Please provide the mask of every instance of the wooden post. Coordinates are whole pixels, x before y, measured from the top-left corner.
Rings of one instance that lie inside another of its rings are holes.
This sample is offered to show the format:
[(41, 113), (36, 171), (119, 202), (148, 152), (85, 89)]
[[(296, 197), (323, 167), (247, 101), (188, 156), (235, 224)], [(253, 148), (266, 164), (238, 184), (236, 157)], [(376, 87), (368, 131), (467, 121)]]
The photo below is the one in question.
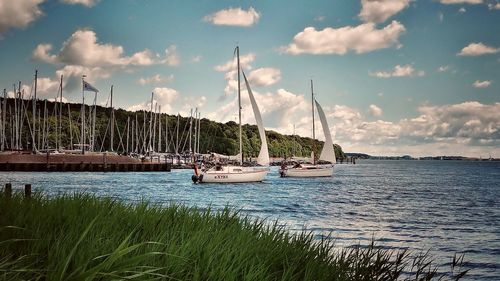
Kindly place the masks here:
[(6, 198), (10, 198), (12, 194), (12, 187), (11, 183), (6, 183), (5, 186), (4, 193), (5, 191), (5, 196)]
[(32, 189), (31, 184), (26, 184), (25, 187), (25, 198), (27, 199), (31, 199), (32, 193)]

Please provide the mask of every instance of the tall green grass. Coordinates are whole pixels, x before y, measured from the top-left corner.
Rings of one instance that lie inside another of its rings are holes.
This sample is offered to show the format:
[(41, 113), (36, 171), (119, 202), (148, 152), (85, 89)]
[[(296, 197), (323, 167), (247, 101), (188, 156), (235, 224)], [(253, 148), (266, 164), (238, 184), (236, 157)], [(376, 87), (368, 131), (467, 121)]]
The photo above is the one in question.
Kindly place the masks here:
[(450, 273), (438, 273), (426, 254), (415, 257), (407, 251), (394, 251), (381, 249), (371, 245), (350, 247), (340, 250), (335, 250), (329, 239), (315, 240), (311, 233), (292, 234), (276, 223), (250, 219), (231, 209), (217, 211), (196, 209), (174, 204), (164, 207), (147, 203), (127, 204), (108, 198), (99, 198), (85, 194), (48, 198), (37, 194), (28, 201), (18, 194), (8, 199), (0, 192), (0, 280), (404, 280), (427, 280), (444, 278), (456, 280), (466, 272), (457, 270), (461, 260), (454, 261)]

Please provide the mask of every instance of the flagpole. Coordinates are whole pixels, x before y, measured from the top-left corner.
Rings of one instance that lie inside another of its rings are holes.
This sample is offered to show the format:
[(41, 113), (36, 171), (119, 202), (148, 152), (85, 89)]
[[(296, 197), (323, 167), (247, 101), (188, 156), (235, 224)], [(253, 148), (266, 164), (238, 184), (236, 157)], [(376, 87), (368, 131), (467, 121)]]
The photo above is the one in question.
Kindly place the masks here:
[(84, 91), (85, 88), (84, 83), (84, 78), (87, 76), (83, 75), (82, 78), (82, 111), (81, 109), (82, 115), (82, 124), (81, 137), (82, 155), (85, 154), (85, 111), (84, 96), (85, 98)]

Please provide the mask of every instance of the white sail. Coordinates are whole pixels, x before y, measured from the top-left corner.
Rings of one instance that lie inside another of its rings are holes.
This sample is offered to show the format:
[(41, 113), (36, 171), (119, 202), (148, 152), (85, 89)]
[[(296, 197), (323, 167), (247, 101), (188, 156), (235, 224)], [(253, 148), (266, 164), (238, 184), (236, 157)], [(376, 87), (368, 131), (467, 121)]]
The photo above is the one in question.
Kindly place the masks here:
[(315, 100), (315, 102), (318, 112), (322, 126), (325, 138), (325, 141), (319, 160), (327, 161), (332, 163), (336, 163), (335, 153), (334, 150), (333, 143), (331, 135), (326, 118), (325, 114), (322, 108), (319, 103)]
[(257, 161), (257, 164), (264, 166), (269, 166), (270, 161), (269, 156), (267, 141), (264, 128), (262, 118), (259, 109), (252, 92), (246, 77), (243, 71), (242, 71), (246, 86), (252, 106), (252, 107), (257, 124), (261, 141), (261, 147)]

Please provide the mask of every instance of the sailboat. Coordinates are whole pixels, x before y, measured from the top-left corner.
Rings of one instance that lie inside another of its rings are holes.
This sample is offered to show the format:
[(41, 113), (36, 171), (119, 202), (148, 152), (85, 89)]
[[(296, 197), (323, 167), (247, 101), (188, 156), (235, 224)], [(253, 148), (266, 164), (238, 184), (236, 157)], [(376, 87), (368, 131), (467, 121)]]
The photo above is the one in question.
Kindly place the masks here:
[(325, 113), (319, 103), (314, 99), (313, 83), (311, 79), (311, 94), (312, 114), (313, 120), (312, 124), (313, 128), (313, 144), (315, 139), (314, 109), (315, 104), (319, 115), (325, 138), (325, 142), (317, 163), (313, 151), (311, 155), (311, 160), (312, 164), (301, 163), (290, 167), (283, 165), (279, 171), (282, 178), (283, 177), (331, 177), (333, 174), (333, 168), (336, 161), (332, 138), (328, 125)]
[[(269, 156), (268, 147), (261, 115), (257, 104), (245, 74), (240, 67), (239, 52), (239, 47), (237, 46), (235, 50), (237, 55), (238, 89), (239, 126), (239, 154), (237, 155), (240, 165), (225, 165), (225, 166), (218, 164), (211, 168), (206, 170), (203, 169), (199, 170), (196, 164), (194, 166), (194, 174), (192, 177), (193, 183), (233, 183), (256, 182), (263, 181), (269, 171)], [(257, 166), (248, 167), (243, 165), (242, 140), (241, 107), (240, 70), (243, 76), (258, 128), (261, 144), (260, 151), (257, 160)]]

